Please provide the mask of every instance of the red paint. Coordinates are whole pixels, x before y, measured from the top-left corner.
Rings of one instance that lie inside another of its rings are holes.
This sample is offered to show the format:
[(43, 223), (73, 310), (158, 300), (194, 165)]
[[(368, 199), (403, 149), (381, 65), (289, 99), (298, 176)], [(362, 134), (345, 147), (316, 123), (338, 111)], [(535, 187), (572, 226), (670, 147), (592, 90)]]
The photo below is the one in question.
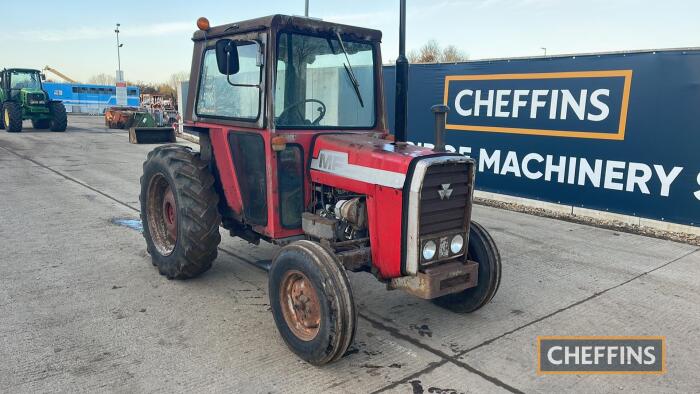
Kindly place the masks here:
[[(254, 230), (267, 237), (277, 239), (303, 234), (301, 229), (286, 229), (282, 227), (280, 218), (277, 171), (277, 153), (271, 147), (272, 137), (286, 136), (288, 144), (297, 144), (302, 147), (305, 159), (304, 168), (304, 184), (305, 206), (310, 206), (313, 182), (366, 195), (373, 263), (381, 276), (386, 279), (401, 276), (400, 262), (401, 256), (403, 190), (349, 179), (336, 175), (308, 169), (310, 160), (317, 157), (321, 149), (348, 153), (348, 163), (362, 166), (405, 174), (413, 158), (435, 153), (431, 150), (411, 145), (395, 145), (390, 141), (378, 137), (384, 134), (373, 132), (290, 131), (280, 132), (248, 128), (230, 127), (207, 123), (196, 123), (195, 126), (208, 129), (227, 205), (234, 211), (239, 220), (243, 219), (240, 186), (235, 172), (227, 133), (244, 132), (262, 135), (266, 149), (268, 214), (268, 224), (264, 226), (253, 226)], [(316, 137), (312, 153), (311, 142)]]

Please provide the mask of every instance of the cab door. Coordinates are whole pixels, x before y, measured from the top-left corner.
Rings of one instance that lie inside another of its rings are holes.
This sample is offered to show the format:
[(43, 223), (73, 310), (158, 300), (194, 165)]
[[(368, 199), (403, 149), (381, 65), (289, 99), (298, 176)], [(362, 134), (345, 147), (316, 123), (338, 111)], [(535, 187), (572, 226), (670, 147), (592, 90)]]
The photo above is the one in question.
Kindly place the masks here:
[[(194, 106), (194, 118), (197, 126), (208, 128), (226, 201), (236, 220), (252, 226), (259, 232), (268, 235), (268, 203), (270, 168), (269, 141), (269, 130), (265, 130), (265, 55), (266, 31), (261, 31), (223, 37), (218, 40), (212, 40), (203, 48), (199, 60), (199, 78)], [(219, 40), (232, 40), (235, 44), (239, 60), (239, 71), (228, 76), (220, 72), (216, 54), (216, 45)]]

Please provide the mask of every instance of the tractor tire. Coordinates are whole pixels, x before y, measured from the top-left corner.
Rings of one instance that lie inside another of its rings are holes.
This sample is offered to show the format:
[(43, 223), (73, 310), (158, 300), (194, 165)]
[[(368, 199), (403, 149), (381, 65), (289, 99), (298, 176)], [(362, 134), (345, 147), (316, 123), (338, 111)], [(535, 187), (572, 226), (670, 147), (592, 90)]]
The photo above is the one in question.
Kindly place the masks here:
[(286, 344), (297, 356), (313, 365), (323, 365), (336, 360), (343, 356), (354, 339), (356, 328), (357, 314), (349, 281), (343, 267), (332, 252), (315, 242), (307, 240), (301, 240), (283, 247), (274, 258), (269, 274), (269, 299), (275, 322), (279, 332)]
[(141, 185), (140, 202), (143, 233), (152, 262), (158, 268), (160, 273), (170, 279), (188, 279), (199, 275), (208, 270), (217, 256), (217, 248), (221, 240), (219, 229), (221, 219), (218, 209), (219, 196), (214, 189), (214, 178), (208, 168), (208, 164), (200, 159), (200, 155), (187, 147), (176, 145), (164, 145), (158, 147), (149, 153), (143, 165), (143, 174), (140, 180)]
[(4, 106), (0, 105), (0, 130), (4, 130), (5, 128), (5, 122), (4, 118), (5, 118), (4, 114), (3, 107)]
[(67, 116), (65, 107), (63, 103), (59, 101), (53, 101), (49, 103), (49, 107), (52, 117), (50, 121), (50, 127), (51, 131), (58, 132), (62, 132), (66, 130), (67, 126)]
[(6, 102), (3, 107), (3, 121), (5, 125), (7, 132), (22, 132), (22, 110), (20, 105), (14, 102)]
[(32, 120), (32, 125), (34, 129), (48, 129), (50, 126), (50, 120), (46, 119), (40, 119), (36, 120)]
[(499, 288), (501, 276), (501, 258), (494, 241), (486, 229), (476, 222), (471, 221), (468, 249), (468, 259), (478, 263), (478, 281), (477, 286), (470, 288), (458, 293), (446, 295), (432, 300), (435, 304), (457, 313), (469, 313), (478, 310), (489, 302), (494, 296)]

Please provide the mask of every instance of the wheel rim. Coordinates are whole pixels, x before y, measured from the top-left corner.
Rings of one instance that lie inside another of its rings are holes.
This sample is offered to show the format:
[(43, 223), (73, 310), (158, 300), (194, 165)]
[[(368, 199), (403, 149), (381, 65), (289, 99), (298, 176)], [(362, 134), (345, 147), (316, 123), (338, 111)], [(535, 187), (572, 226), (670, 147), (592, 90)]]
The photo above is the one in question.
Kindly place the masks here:
[(6, 108), (4, 112), (5, 124), (6, 126), (9, 125), (10, 121), (9, 110), (7, 109)]
[(295, 336), (304, 341), (309, 341), (315, 338), (319, 331), (320, 327), (320, 319), (321, 315), (319, 298), (311, 282), (301, 271), (293, 270), (285, 273), (280, 286), (280, 302), (283, 315), (287, 325)]
[(160, 254), (166, 256), (171, 254), (175, 247), (177, 239), (177, 206), (173, 191), (167, 180), (162, 174), (158, 174), (151, 179), (148, 190), (147, 197), (147, 218), (150, 235), (155, 247)]

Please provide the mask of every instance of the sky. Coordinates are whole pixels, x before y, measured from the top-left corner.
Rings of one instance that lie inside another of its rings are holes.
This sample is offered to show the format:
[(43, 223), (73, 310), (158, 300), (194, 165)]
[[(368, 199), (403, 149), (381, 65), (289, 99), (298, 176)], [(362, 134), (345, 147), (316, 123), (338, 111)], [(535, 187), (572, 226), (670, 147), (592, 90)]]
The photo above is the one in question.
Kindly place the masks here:
[[(0, 67), (24, 67), (41, 68), (48, 65), (75, 79), (84, 81), (99, 73), (114, 75), (117, 65), (115, 23), (121, 23), (120, 39), (124, 45), (121, 52), (122, 68), (128, 81), (165, 82), (174, 72), (189, 71), (192, 53), (192, 38), (197, 17), (206, 16), (213, 26), (276, 13), (304, 15), (304, 0), (227, 1), (127, 0), (115, 2), (76, 0), (65, 1), (37, 0), (30, 3), (10, 2), (3, 4), (3, 21), (0, 25)], [(407, 0), (407, 50), (416, 49), (429, 40), (435, 38), (442, 46), (455, 45), (474, 59), (532, 56), (542, 55), (546, 46), (549, 55), (643, 49), (700, 46), (700, 0)], [(398, 0), (310, 0), (310, 16), (330, 21), (383, 30), (382, 50), (385, 63), (398, 56)]]

